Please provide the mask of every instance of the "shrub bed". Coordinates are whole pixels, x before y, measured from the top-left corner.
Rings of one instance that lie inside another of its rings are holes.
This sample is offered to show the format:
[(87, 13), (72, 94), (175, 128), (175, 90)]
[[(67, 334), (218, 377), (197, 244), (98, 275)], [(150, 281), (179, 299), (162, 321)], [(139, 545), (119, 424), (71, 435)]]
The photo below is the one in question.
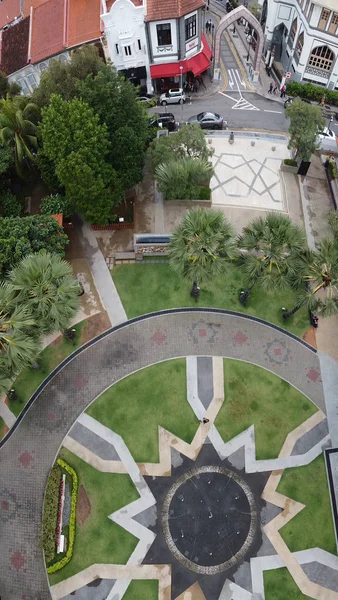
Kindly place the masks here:
[[(78, 478), (75, 470), (62, 459), (58, 459), (57, 462), (60, 472), (60, 481), (61, 479), (62, 471), (66, 473), (70, 477), (72, 482), (71, 503), (71, 509), (69, 522), (69, 526), (67, 526), (67, 548), (66, 552), (58, 561), (47, 567), (47, 573), (50, 574), (60, 570), (70, 561), (73, 553), (74, 544), (76, 529), (76, 510), (78, 486)], [(55, 548), (56, 532), (56, 527), (57, 523), (55, 521), (54, 538), (54, 546)], [(59, 493), (57, 493), (56, 499), (57, 511), (58, 509)], [(57, 520), (57, 513), (56, 518)]]
[(320, 103), (321, 100), (324, 94), (325, 95), (326, 103), (334, 106), (338, 106), (338, 92), (333, 91), (322, 87), (311, 84), (304, 84), (293, 82), (287, 85), (286, 93), (291, 96), (297, 96)]
[(56, 552), (56, 534), (59, 500), (59, 493), (62, 475), (60, 467), (56, 464), (52, 469), (47, 484), (43, 516), (43, 547), (45, 555), (45, 559), (47, 564), (54, 560)]
[(296, 161), (292, 159), (284, 159), (284, 163), (286, 166), (297, 167), (298, 165), (297, 161)]

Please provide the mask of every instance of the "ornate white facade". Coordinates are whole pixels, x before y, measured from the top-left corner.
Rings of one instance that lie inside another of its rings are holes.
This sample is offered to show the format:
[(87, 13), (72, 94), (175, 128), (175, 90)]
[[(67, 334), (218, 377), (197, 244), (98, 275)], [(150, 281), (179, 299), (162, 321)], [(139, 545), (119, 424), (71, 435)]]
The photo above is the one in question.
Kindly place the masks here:
[(338, 89), (338, 0), (268, 0), (266, 17), (265, 32), (266, 39), (265, 48), (266, 63), (272, 63), (273, 59), (282, 65), (285, 72), (291, 72), (291, 79), (295, 81), (311, 82), (332, 89)]
[(103, 42), (106, 56), (113, 63), (117, 70), (123, 71), (125, 76), (131, 80), (135, 79), (148, 93), (152, 92), (149, 61), (144, 20), (145, 14), (144, 5), (139, 2), (135, 5), (131, 0), (115, 0), (111, 6), (110, 10), (101, 15), (101, 19), (104, 25), (105, 38)]

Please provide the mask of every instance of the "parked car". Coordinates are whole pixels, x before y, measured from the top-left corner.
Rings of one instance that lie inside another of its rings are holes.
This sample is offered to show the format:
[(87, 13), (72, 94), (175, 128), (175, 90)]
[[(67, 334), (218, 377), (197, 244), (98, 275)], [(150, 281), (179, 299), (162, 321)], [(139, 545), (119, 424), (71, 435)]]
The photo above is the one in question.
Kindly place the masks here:
[(137, 101), (149, 108), (156, 106), (157, 102), (156, 98), (152, 97), (142, 96), (138, 97), (137, 96)]
[(285, 108), (290, 104), (297, 98), (298, 98), (302, 101), (309, 104), (312, 104), (311, 101), (305, 98), (295, 97), (289, 97), (284, 103), (284, 108)]
[(176, 127), (176, 123), (174, 114), (167, 112), (169, 113), (157, 113), (152, 116), (150, 120), (150, 125), (153, 127), (160, 128), (160, 127), (168, 129), (170, 131), (175, 131)]
[(338, 153), (337, 137), (335, 132), (333, 131), (328, 127), (326, 127), (320, 135), (319, 133), (320, 149), (334, 152)]
[(160, 97), (160, 105), (175, 104), (183, 104), (186, 100), (186, 96), (182, 88), (178, 88), (174, 89), (167, 90), (169, 91), (165, 93), (163, 93)]
[(186, 124), (192, 124), (196, 123), (200, 125), (201, 128), (210, 130), (211, 129), (222, 129), (223, 125), (227, 125), (227, 121), (224, 121), (223, 117), (216, 113), (208, 112), (202, 112), (198, 114), (189, 118)]

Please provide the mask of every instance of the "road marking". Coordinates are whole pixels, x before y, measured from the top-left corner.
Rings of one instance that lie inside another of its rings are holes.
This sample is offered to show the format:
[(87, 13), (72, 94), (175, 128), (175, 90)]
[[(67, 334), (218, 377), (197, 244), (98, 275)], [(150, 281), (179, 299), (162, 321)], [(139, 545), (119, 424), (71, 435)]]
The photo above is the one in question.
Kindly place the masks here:
[(277, 114), (282, 114), (282, 111), (277, 111), (264, 109), (264, 112), (272, 113)]

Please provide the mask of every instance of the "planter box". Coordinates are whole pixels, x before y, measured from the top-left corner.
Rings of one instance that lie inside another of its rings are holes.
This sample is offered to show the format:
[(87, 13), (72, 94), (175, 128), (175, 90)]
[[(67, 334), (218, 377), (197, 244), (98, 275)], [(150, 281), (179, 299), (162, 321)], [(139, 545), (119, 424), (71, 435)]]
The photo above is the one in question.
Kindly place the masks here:
[(210, 200), (166, 200), (164, 201), (165, 205), (171, 206), (180, 206), (187, 207), (192, 208), (190, 207), (194, 205), (197, 206), (211, 206), (212, 202), (211, 198)]
[(95, 231), (113, 230), (130, 229), (134, 229), (134, 223), (122, 222), (124, 223), (115, 223), (102, 226), (98, 225), (91, 225), (91, 228)]
[(297, 174), (298, 170), (298, 165), (295, 166), (287, 165), (284, 163), (284, 159), (281, 163), (281, 171), (286, 172)]

